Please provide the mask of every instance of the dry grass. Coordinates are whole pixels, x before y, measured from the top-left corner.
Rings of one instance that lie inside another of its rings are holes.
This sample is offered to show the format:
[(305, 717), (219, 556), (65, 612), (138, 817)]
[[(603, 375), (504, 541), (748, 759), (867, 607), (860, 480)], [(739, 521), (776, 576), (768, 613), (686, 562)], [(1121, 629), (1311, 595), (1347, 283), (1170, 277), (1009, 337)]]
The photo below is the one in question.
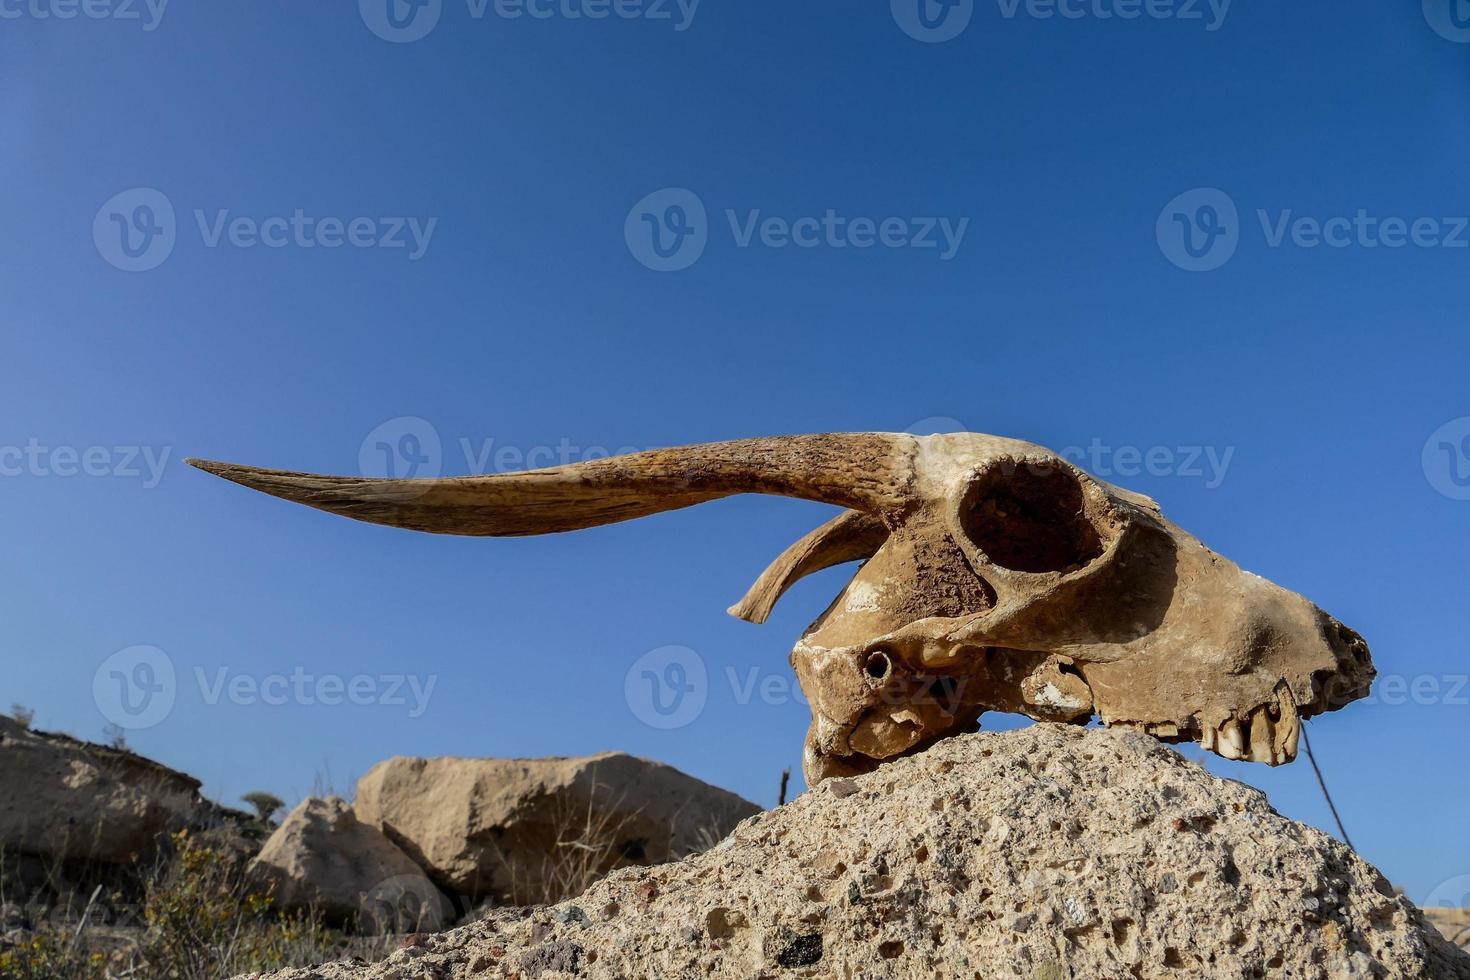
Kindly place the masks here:
[[(549, 845), (534, 860), (498, 855), (511, 883), (507, 903), (518, 906), (549, 905), (572, 899), (617, 868), (647, 864), (640, 854), (629, 850), (636, 815), (624, 805), (624, 797), (610, 798), (607, 787), (594, 783), (584, 805), (576, 807), (569, 804), (559, 807), (553, 819), (553, 835)], [(693, 841), (677, 847), (671, 859), (678, 860), (710, 849), (724, 837), (723, 829), (712, 822), (698, 829)], [(674, 837), (677, 813), (670, 819), (670, 839)]]
[(357, 939), (327, 930), (315, 914), (282, 915), (274, 910), (270, 896), (249, 886), (241, 863), (227, 852), (197, 843), (185, 832), (170, 837), (171, 852), (144, 881), (141, 905), (124, 913), (128, 926), (105, 926), (95, 922), (92, 913), (101, 885), (78, 917), (64, 914), (44, 919), (0, 949), (0, 976), (10, 980), (215, 980), (237, 974), (313, 964), (351, 954), (379, 956), (392, 949), (392, 939)]

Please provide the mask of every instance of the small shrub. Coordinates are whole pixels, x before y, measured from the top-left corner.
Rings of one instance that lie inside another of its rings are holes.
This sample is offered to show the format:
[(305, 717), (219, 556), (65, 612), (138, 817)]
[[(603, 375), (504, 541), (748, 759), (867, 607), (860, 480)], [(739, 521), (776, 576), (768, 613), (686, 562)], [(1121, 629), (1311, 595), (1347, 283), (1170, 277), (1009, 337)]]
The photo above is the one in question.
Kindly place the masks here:
[(0, 951), (0, 977), (16, 980), (108, 980), (106, 953), (86, 949), (78, 943), (74, 934), (48, 924), (11, 947)]
[(272, 913), (272, 896), (249, 885), (243, 865), (222, 852), (195, 843), (185, 831), (172, 836), (174, 856), (166, 869), (147, 888), (143, 912), (147, 930), (139, 953), (144, 975), (159, 980), (209, 980), (249, 972), (280, 969), (289, 964), (304, 947), (315, 953), (330, 945), (330, 938), (318, 919), (310, 916), (283, 916)]
[(12, 703), (10, 710), (11, 715), (16, 722), (23, 728), (29, 729), (32, 725), (34, 721), (35, 713), (32, 709), (24, 705), (17, 703)]
[(126, 732), (121, 726), (110, 723), (103, 728), (102, 735), (104, 744), (111, 748), (122, 751), (130, 749), (127, 743)]
[(131, 978), (151, 980), (220, 980), (225, 977), (315, 964), (349, 954), (386, 955), (392, 938), (352, 939), (327, 930), (315, 914), (281, 915), (273, 909), (271, 895), (249, 885), (243, 862), (224, 851), (202, 845), (183, 831), (168, 839), (171, 857), (157, 868), (146, 883), (140, 913), (142, 927), (126, 941), (118, 942), (116, 929), (104, 935), (83, 916), (80, 922), (44, 921), (0, 951), (0, 978), (7, 980), (113, 980)]
[(266, 824), (270, 823), (274, 814), (285, 806), (284, 801), (270, 793), (262, 791), (255, 791), (245, 794), (241, 799), (256, 809), (257, 816), (261, 823)]

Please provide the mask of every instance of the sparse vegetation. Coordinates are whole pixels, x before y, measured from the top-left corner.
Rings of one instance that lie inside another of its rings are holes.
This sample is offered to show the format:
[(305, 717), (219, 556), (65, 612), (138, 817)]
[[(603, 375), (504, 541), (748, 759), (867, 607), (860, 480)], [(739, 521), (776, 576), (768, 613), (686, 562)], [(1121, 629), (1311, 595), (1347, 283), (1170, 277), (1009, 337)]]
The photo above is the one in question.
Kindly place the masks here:
[[(502, 853), (501, 862), (510, 871), (511, 891), (504, 899), (514, 906), (551, 905), (576, 897), (615, 869), (647, 863), (643, 852), (648, 841), (632, 838), (636, 813), (623, 805), (623, 797), (613, 799), (599, 792), (607, 788), (594, 783), (584, 807), (559, 807), (553, 822), (554, 838), (536, 861), (525, 855), (508, 862)], [(697, 829), (694, 839), (671, 855), (675, 861), (710, 849), (725, 836), (713, 821)]]
[(249, 885), (242, 862), (224, 851), (201, 844), (184, 831), (170, 837), (170, 853), (147, 882), (141, 907), (133, 910), (134, 929), (98, 928), (90, 919), (90, 907), (75, 921), (45, 919), (9, 947), (0, 944), (0, 977), (12, 980), (116, 980), (136, 978), (151, 980), (214, 980), (238, 974), (316, 963), (350, 954), (385, 955), (392, 940), (348, 937), (325, 928), (318, 915), (282, 915), (275, 910), (270, 895)]
[(523, 858), (510, 864), (511, 891), (507, 898), (511, 904), (522, 906), (553, 904), (579, 895), (611, 870), (634, 862), (627, 853), (627, 836), (631, 815), (618, 813), (618, 806), (600, 806), (597, 800), (598, 786), (594, 785), (585, 808), (559, 808), (554, 821), (554, 839), (535, 865), (527, 867)]
[(121, 726), (110, 723), (103, 728), (102, 733), (103, 744), (113, 749), (124, 751), (129, 749), (126, 736), (126, 732)]
[(17, 703), (12, 703), (10, 710), (11, 717), (22, 727), (28, 729), (31, 727), (34, 721), (35, 714), (34, 710), (24, 705)]

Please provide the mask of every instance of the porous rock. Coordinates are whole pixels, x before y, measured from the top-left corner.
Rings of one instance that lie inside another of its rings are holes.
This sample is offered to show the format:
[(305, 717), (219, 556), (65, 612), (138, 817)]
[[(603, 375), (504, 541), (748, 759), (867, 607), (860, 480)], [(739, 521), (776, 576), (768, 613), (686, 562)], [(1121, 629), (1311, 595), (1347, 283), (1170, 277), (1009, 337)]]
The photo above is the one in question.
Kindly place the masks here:
[(569, 903), (533, 909), (502, 909), (376, 965), (337, 964), (277, 974), (275, 980), (659, 977), (1068, 978), (1288, 977), (1334, 980), (1341, 977), (1470, 978), (1470, 959), (1427, 926), (1421, 912), (1342, 842), (1276, 814), (1260, 791), (1212, 775), (1144, 734), (1043, 724), (1019, 731), (961, 736), (853, 779), (858, 791), (844, 796), (819, 789), (772, 813), (749, 818), (715, 849), (671, 865), (617, 871)]

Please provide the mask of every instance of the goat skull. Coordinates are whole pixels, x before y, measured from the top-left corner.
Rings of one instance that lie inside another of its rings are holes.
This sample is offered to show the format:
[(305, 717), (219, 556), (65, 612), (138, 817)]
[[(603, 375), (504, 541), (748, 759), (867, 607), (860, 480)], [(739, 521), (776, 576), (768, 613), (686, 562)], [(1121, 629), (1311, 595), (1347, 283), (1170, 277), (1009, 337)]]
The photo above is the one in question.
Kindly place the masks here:
[(814, 713), (803, 760), (808, 782), (861, 772), (975, 726), (984, 711), (1017, 712), (1038, 720), (1132, 726), (1171, 742), (1194, 740), (1225, 758), (1281, 764), (1295, 759), (1301, 720), (1367, 695), (1374, 673), (1364, 640), (1302, 597), (1238, 568), (1168, 521), (1151, 499), (1099, 481), (1052, 452), (1025, 442), (971, 433), (919, 437), (873, 433), (779, 437), (660, 450), (542, 470), (474, 477), (409, 481), (317, 476), (191, 460), (194, 465), (243, 485), (357, 519), (433, 532), (474, 535), (519, 535), (557, 532), (621, 521), (749, 491), (837, 503), (845, 511), (783, 552), (731, 613), (760, 624), (794, 581), (826, 567), (866, 559), (845, 589), (799, 640), (790, 658)]

